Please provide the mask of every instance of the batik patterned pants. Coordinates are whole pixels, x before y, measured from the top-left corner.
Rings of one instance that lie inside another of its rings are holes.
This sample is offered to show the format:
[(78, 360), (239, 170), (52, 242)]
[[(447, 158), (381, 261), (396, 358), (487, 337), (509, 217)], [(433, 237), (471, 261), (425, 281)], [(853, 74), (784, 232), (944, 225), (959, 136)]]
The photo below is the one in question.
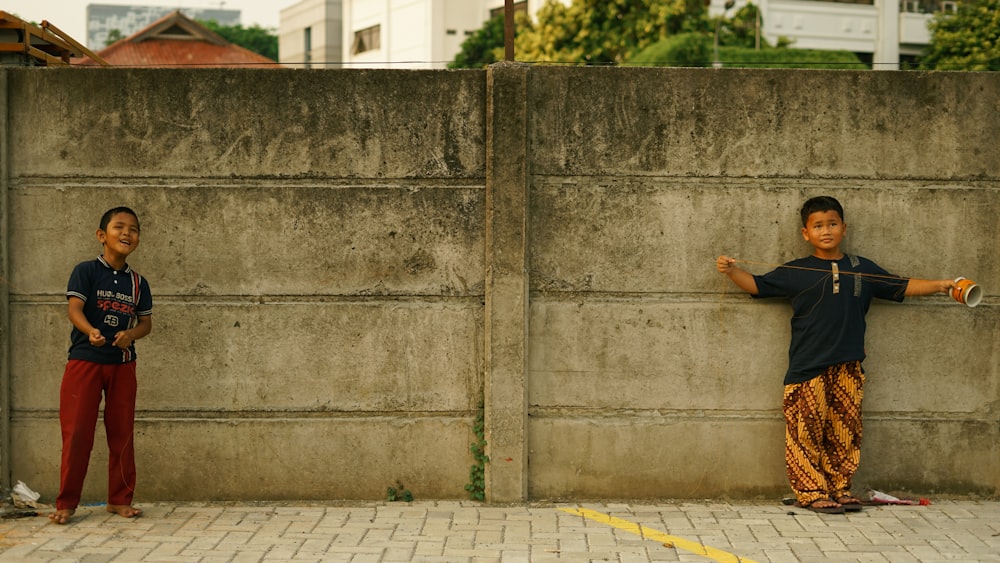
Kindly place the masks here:
[(861, 407), (865, 377), (859, 360), (831, 366), (820, 375), (806, 382), (786, 385), (784, 391), (783, 410), (786, 423), (786, 450), (785, 457), (788, 479), (798, 502), (806, 506), (819, 499), (836, 499), (850, 494), (851, 482), (859, 463), (862, 432)]

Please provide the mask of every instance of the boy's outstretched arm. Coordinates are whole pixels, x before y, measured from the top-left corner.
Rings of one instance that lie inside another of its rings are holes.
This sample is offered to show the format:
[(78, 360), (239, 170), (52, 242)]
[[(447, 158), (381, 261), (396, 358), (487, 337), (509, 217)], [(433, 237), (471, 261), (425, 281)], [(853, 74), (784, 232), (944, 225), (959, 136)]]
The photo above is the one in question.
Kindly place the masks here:
[(730, 257), (722, 255), (717, 258), (717, 270), (728, 277), (739, 287), (746, 292), (752, 295), (757, 295), (759, 292), (753, 275), (735, 265), (736, 260)]
[(955, 286), (955, 282), (949, 279), (941, 280), (930, 280), (911, 278), (908, 282), (904, 295), (907, 296), (924, 296), (939, 293), (946, 293)]

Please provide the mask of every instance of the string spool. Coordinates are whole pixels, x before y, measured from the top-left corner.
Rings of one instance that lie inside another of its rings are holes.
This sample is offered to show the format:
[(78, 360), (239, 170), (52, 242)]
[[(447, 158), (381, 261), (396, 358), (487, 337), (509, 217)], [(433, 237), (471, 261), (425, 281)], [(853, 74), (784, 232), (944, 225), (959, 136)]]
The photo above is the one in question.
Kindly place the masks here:
[(982, 289), (973, 281), (959, 276), (955, 281), (955, 286), (951, 289), (950, 294), (955, 301), (966, 305), (971, 308), (976, 306), (980, 303), (982, 296)]

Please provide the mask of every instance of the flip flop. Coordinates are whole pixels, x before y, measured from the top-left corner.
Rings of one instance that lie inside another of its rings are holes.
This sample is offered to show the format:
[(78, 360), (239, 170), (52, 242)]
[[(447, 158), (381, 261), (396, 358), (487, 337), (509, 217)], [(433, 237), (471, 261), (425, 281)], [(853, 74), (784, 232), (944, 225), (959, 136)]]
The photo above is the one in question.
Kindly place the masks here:
[(846, 511), (843, 506), (816, 506), (816, 502), (834, 502), (826, 499), (818, 499), (807, 505), (803, 505), (797, 502), (794, 505), (799, 508), (803, 508), (815, 512), (825, 514), (844, 514)]
[(836, 502), (842, 506), (847, 512), (857, 512), (862, 510), (863, 508), (861, 501), (853, 496), (846, 495), (836, 499)]

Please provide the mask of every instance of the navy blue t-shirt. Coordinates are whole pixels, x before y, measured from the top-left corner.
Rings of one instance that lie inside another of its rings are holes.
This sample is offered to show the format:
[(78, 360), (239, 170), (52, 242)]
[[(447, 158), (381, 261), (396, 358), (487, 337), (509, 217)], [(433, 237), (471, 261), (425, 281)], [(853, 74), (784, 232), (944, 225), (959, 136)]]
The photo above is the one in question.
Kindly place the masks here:
[[(790, 300), (793, 310), (788, 370), (783, 381), (785, 385), (804, 382), (819, 375), (827, 368), (835, 364), (865, 359), (865, 317), (872, 299), (877, 298), (899, 302), (903, 301), (908, 279), (891, 275), (867, 258), (846, 255), (838, 261), (822, 259), (812, 256), (792, 261), (764, 275), (754, 276), (759, 293), (756, 298), (782, 297)], [(835, 261), (839, 270), (839, 292), (834, 293), (833, 265)]]
[(89, 336), (73, 327), (68, 358), (107, 364), (127, 363), (136, 359), (134, 341), (126, 351), (112, 345), (117, 332), (131, 328), (139, 316), (152, 315), (152, 298), (147, 281), (127, 265), (121, 270), (114, 270), (101, 256), (95, 260), (83, 262), (75, 267), (70, 277), (66, 294), (67, 298), (76, 297), (84, 301), (83, 312), (93, 327), (98, 328), (106, 339), (105, 345), (101, 347), (90, 345)]

